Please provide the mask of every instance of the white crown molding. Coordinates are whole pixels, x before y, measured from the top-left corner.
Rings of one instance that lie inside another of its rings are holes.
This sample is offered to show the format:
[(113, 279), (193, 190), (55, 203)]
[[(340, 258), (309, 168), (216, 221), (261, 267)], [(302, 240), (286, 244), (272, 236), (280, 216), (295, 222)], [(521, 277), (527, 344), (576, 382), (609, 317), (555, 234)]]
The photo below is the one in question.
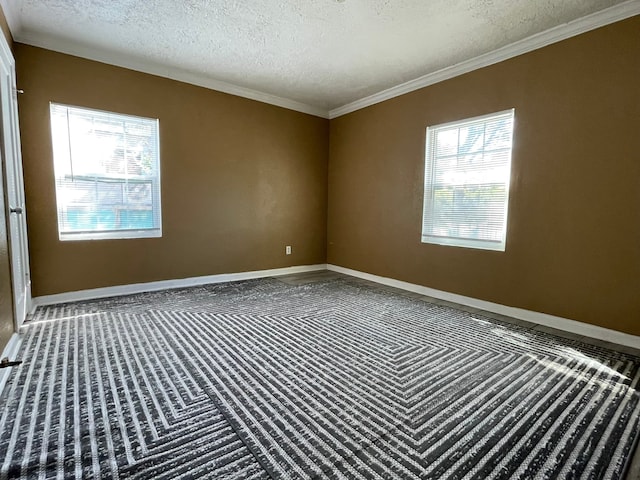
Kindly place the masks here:
[(328, 118), (333, 119), (341, 116), (390, 99), (458, 76), (532, 51), (615, 22), (640, 14), (640, 0), (630, 0), (601, 11), (544, 31), (493, 51), (401, 84), (331, 110)]
[(42, 296), (33, 298), (31, 313), (39, 306), (65, 303), (126, 295), (154, 291), (197, 286), (207, 284), (219, 283), (251, 279), (278, 276), (300, 273), (326, 270), (326, 264), (315, 264), (256, 271), (212, 275), (159, 281), (106, 287)]
[(531, 36), (493, 51), (406, 82), (331, 110), (309, 105), (289, 99), (213, 79), (207, 76), (155, 63), (141, 61), (130, 56), (105, 51), (44, 35), (23, 32), (20, 17), (18, 3), (14, 0), (0, 0), (15, 41), (55, 51), (179, 81), (324, 118), (333, 119), (341, 116), (396, 97), (517, 56), (627, 18), (640, 14), (640, 0), (631, 0)]
[(630, 347), (640, 350), (640, 337), (595, 325), (529, 310), (513, 307), (439, 290), (411, 283), (330, 264), (328, 264), (326, 269), (333, 271), (360, 278), (385, 285), (474, 308), (541, 325), (587, 337)]
[(156, 63), (142, 61), (129, 56), (106, 51), (45, 35), (19, 31), (14, 31), (14, 40), (21, 43), (79, 57), (162, 77), (249, 99), (276, 106), (323, 118), (329, 118), (328, 110), (285, 98), (217, 80), (207, 76)]
[(0, 0), (0, 7), (1, 7), (10, 30), (13, 35), (21, 31), (22, 27), (20, 12), (19, 13), (20, 5), (20, 0)]

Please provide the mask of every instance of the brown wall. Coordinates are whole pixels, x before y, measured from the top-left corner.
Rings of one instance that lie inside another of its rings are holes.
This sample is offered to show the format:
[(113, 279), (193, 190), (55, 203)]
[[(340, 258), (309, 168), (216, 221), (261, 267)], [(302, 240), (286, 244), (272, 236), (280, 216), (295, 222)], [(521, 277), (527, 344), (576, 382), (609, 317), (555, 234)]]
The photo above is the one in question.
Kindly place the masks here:
[[(19, 104), (33, 288), (34, 296), (123, 284), (320, 263), (326, 262), (326, 236), (328, 120), (174, 81), (16, 43), (18, 85), (25, 90)], [(163, 238), (141, 239), (62, 242), (58, 240), (49, 115), (50, 101), (160, 119)], [(285, 256), (285, 245), (293, 245), (293, 255)]]
[[(640, 17), (635, 17), (332, 120), (330, 129), (328, 262), (333, 264), (498, 303), (556, 315), (640, 335), (640, 40)], [(506, 252), (499, 252), (421, 244), (421, 231), (425, 127), (514, 107), (516, 117)]]
[[(325, 120), (189, 85), (16, 43), (19, 84), (27, 93), (20, 97), (20, 107), (34, 296), (128, 283), (325, 262), (486, 300), (552, 314), (640, 335), (640, 90), (636, 87), (640, 74), (639, 16), (332, 120), (329, 129)], [(164, 238), (111, 241), (58, 242), (47, 102), (51, 101), (160, 118)], [(425, 126), (511, 108), (517, 109), (506, 253), (432, 245), (420, 243)], [(284, 256), (284, 244), (293, 244), (294, 255)], [(330, 189), (327, 225), (327, 183)]]

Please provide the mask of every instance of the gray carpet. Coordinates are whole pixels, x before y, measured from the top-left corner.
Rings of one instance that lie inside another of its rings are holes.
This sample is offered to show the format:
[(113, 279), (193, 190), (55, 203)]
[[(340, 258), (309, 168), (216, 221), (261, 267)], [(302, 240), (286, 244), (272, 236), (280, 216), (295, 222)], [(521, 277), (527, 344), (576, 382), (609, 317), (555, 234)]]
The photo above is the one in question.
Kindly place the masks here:
[(40, 308), (26, 326), (19, 356), (25, 362), (14, 370), (0, 398), (0, 478), (275, 478), (410, 479), (563, 478), (622, 479), (638, 429), (640, 406), (637, 388), (640, 361), (635, 357), (493, 320), (482, 315), (436, 305), (350, 279), (321, 277), (300, 285), (269, 278)]

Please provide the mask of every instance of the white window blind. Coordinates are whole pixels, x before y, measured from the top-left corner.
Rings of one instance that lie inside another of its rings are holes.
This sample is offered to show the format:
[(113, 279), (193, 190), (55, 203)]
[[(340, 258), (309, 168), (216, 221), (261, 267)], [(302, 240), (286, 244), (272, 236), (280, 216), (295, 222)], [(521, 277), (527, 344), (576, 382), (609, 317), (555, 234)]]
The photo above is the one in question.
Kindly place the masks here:
[(424, 201), (422, 242), (505, 251), (505, 245), (514, 114), (512, 110), (426, 128), (426, 147)]
[(160, 169), (159, 162), (159, 120), (50, 103), (59, 236), (61, 240), (155, 237), (161, 236)]

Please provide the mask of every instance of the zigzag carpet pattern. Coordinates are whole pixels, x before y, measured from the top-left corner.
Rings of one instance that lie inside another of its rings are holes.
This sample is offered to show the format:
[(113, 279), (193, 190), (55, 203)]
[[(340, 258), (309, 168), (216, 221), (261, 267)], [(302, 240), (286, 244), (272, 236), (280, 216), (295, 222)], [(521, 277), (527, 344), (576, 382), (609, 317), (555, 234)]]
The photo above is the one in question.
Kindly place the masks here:
[(0, 478), (64, 478), (387, 479), (553, 479), (564, 478), (621, 479), (639, 431), (639, 358), (530, 330), (473, 313), (437, 305), (345, 278), (297, 286), (287, 285), (275, 279), (254, 280), (40, 308), (26, 327), (19, 355), (25, 362), (14, 370), (0, 398)]
[(80, 315), (34, 324), (27, 329), (21, 355), (25, 362), (5, 388), (2, 399), (3, 410), (0, 422), (1, 478), (179, 478), (183, 474), (197, 477), (209, 475), (213, 478), (268, 478), (230, 426), (183, 364), (177, 362), (161, 332), (147, 328), (143, 318), (110, 313)]

